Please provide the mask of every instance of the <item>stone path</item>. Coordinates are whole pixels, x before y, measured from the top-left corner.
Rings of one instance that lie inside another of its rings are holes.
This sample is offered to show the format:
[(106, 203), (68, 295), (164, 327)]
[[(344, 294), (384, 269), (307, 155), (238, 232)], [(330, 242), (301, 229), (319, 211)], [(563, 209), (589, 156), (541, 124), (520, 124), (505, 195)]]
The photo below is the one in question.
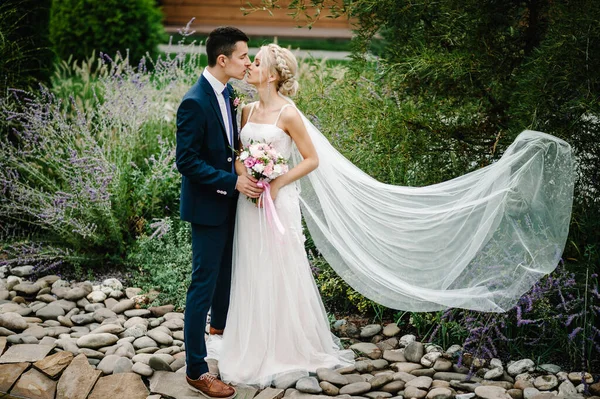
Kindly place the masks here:
[[(67, 282), (56, 276), (46, 276), (35, 281), (26, 281), (33, 268), (0, 269), (0, 398), (95, 399), (195, 398), (203, 396), (188, 389), (185, 379), (185, 347), (183, 337), (184, 315), (173, 311), (173, 305), (144, 308), (156, 293), (141, 294), (140, 288), (124, 288), (117, 279), (108, 279), (97, 285), (87, 282)], [(578, 372), (567, 373), (554, 365), (536, 365), (532, 360), (524, 359), (504, 365), (498, 358), (488, 362), (465, 356), (467, 366), (474, 365), (474, 375), (469, 379), (467, 368), (456, 366), (455, 361), (462, 348), (457, 346), (444, 349), (434, 345), (419, 343), (413, 335), (402, 335), (399, 327), (394, 324), (358, 327), (344, 320), (338, 320), (334, 325), (335, 331), (356, 354), (356, 364), (338, 370), (318, 369), (313, 375), (299, 374), (279, 378), (268, 389), (238, 388), (237, 399), (279, 399), (285, 395), (295, 399), (322, 399), (334, 397), (340, 399), (416, 398), (439, 399), (538, 399), (565, 398), (582, 399), (586, 396), (600, 395), (600, 383), (590, 374)], [(208, 363), (212, 372), (218, 373), (218, 364), (213, 361)]]

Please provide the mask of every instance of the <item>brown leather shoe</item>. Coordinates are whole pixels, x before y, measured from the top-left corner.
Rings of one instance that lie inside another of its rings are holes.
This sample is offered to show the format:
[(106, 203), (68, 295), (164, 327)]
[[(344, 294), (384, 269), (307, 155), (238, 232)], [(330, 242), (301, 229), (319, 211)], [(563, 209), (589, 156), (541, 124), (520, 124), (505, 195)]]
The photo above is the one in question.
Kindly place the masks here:
[(202, 394), (208, 398), (230, 399), (234, 397), (236, 393), (235, 389), (216, 378), (216, 376), (209, 373), (204, 373), (196, 380), (192, 380), (186, 374), (186, 380), (190, 388), (191, 389)]
[(212, 335), (223, 335), (224, 330), (223, 329), (219, 330), (214, 328), (215, 327), (210, 326), (209, 330), (209, 334)]

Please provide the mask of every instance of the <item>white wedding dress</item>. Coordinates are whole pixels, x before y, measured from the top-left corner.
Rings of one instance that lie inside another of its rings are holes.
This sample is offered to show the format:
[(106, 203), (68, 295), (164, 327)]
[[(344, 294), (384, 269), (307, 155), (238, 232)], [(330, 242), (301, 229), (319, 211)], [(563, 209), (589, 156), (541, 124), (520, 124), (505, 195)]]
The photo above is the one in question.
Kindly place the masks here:
[[(283, 235), (266, 221), (263, 209), (258, 209), (243, 193), (239, 196), (235, 228), (231, 294), (230, 305), (222, 342), (207, 342), (209, 357), (218, 358), (221, 379), (226, 382), (264, 387), (271, 385), (274, 379), (288, 373), (307, 374), (321, 367), (334, 368), (354, 363), (352, 351), (340, 349), (331, 333), (326, 313), (305, 252), (299, 200), (299, 191), (296, 184), (290, 184), (280, 189), (274, 205), (285, 230)], [(262, 124), (250, 122), (251, 112), (240, 136), (245, 147), (250, 141), (271, 143), (278, 152), (288, 159), (292, 154), (293, 142), (288, 134), (274, 124)]]

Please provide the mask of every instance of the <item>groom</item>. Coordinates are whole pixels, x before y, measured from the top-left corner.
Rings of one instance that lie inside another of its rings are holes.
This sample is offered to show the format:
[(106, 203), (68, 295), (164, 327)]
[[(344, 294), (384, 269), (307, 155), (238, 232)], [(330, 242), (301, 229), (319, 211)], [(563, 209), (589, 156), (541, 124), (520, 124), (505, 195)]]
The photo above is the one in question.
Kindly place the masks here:
[(191, 222), (192, 232), (192, 276), (186, 299), (184, 334), (187, 370), (187, 382), (192, 389), (214, 398), (230, 398), (235, 394), (235, 390), (208, 373), (208, 368), (205, 358), (207, 354), (204, 336), (207, 313), (211, 308), (211, 320), (210, 333), (223, 334), (228, 309), (231, 278), (232, 245), (237, 197), (240, 191), (251, 198), (257, 198), (262, 190), (247, 175), (237, 176), (234, 166), (235, 156), (233, 149), (239, 147), (236, 118), (232, 113), (233, 107), (232, 88), (227, 82), (231, 78), (242, 79), (251, 63), (248, 56), (248, 37), (239, 29), (232, 27), (220, 27), (210, 33), (206, 42), (208, 65), (200, 78), (185, 95), (177, 111), (177, 131), (176, 164), (182, 178), (180, 211), (182, 220)]

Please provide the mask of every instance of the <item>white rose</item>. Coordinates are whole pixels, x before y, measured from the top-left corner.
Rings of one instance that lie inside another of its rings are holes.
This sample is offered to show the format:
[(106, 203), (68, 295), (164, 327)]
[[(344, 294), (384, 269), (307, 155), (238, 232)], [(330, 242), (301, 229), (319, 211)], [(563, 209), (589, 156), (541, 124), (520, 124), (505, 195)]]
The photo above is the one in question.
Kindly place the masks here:
[(282, 171), (282, 169), (281, 165), (278, 164), (274, 166), (273, 171), (275, 175), (280, 175)]
[(255, 171), (259, 173), (262, 173), (265, 167), (264, 164), (260, 163), (257, 163), (251, 168)]
[(243, 161), (248, 158), (249, 154), (248, 151), (243, 151), (240, 155), (239, 157), (241, 161)]

